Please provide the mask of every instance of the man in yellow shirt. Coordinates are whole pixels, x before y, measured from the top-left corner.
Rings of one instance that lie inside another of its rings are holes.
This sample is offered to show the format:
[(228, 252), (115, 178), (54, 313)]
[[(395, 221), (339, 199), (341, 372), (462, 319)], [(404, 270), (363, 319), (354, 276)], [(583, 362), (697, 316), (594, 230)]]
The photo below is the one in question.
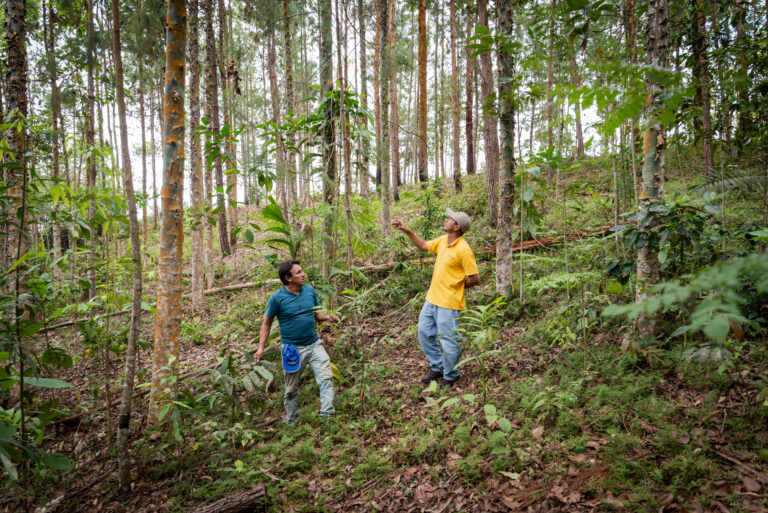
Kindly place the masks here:
[(446, 217), (443, 227), (445, 234), (431, 241), (425, 241), (399, 220), (394, 220), (392, 225), (404, 232), (417, 248), (437, 255), (430, 287), (419, 317), (418, 330), (419, 342), (430, 365), (430, 372), (420, 380), (425, 384), (441, 378), (440, 388), (452, 387), (461, 373), (455, 368), (461, 352), (459, 347), (458, 320), (460, 313), (466, 307), (464, 290), (480, 283), (479, 273), (473, 252), (462, 235), (470, 229), (472, 219), (465, 213), (446, 209)]

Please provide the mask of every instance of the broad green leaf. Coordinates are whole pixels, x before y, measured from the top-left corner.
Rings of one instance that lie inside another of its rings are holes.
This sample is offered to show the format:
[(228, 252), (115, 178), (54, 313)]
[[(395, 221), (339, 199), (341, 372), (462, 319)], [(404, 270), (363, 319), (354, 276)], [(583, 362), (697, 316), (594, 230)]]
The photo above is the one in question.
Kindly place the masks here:
[(727, 317), (721, 315), (712, 319), (704, 325), (703, 332), (712, 340), (719, 343), (723, 342), (730, 328), (730, 324)]
[(443, 403), (440, 409), (444, 409), (454, 405), (458, 403), (459, 402), (459, 398), (453, 397), (454, 398), (450, 398)]
[[(72, 387), (73, 385), (69, 383), (58, 379), (48, 378), (24, 377), (24, 383), (28, 385), (43, 388), (57, 389), (66, 388)], [(18, 376), (14, 378), (18, 380)]]
[(508, 434), (511, 432), (512, 426), (511, 422), (507, 419), (503, 417), (499, 417), (497, 420), (499, 427), (503, 432)]
[(72, 464), (68, 458), (64, 455), (59, 453), (46, 453), (41, 456), (41, 463), (47, 467), (51, 468), (55, 470), (65, 471), (69, 471), (73, 468)]
[(0, 461), (2, 461), (3, 466), (5, 470), (8, 474), (10, 478), (14, 481), (18, 480), (18, 474), (16, 468), (8, 456), (0, 451)]

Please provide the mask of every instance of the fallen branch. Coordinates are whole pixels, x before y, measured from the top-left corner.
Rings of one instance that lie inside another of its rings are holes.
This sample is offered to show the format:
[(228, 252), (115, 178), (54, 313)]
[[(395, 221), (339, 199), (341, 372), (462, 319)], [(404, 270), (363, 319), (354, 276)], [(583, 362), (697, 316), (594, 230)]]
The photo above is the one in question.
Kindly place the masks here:
[[(573, 232), (563, 236), (548, 238), (543, 238), (524, 241), (523, 243), (514, 243), (511, 248), (512, 252), (526, 251), (546, 247), (564, 242), (568, 240), (576, 240), (589, 237), (596, 237), (608, 235), (610, 233), (613, 226), (608, 226), (600, 228)], [(487, 253), (496, 251), (496, 246), (491, 246), (478, 250), (477, 253)]]
[(258, 484), (247, 490), (231, 494), (211, 504), (194, 509), (191, 513), (249, 513), (255, 511), (256, 507), (265, 501), (267, 497), (265, 488), (263, 484)]

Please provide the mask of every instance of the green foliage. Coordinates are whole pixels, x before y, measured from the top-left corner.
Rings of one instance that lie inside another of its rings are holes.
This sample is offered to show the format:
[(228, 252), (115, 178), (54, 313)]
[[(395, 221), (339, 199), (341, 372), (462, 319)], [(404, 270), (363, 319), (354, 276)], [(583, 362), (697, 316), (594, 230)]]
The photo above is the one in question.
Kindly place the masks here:
[(457, 363), (456, 367), (475, 360), (479, 363), (481, 371), (483, 401), (485, 401), (487, 392), (486, 373), (486, 363), (488, 357), (500, 351), (494, 347), (499, 338), (497, 327), (498, 320), (503, 312), (501, 308), (506, 304), (502, 295), (486, 305), (478, 305), (465, 309), (460, 316), (458, 332), (464, 340), (469, 340), (470, 346), (476, 351), (474, 355), (464, 358)]

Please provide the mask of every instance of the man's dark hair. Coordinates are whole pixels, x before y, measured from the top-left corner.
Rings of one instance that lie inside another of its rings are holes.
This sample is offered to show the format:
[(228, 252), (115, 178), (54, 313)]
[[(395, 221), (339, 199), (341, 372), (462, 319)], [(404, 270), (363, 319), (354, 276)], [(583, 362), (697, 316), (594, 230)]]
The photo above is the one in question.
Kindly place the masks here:
[(279, 277), (281, 281), (284, 285), (288, 284), (287, 278), (292, 276), (291, 271), (293, 266), (301, 262), (297, 260), (289, 260), (282, 263), (279, 268)]

